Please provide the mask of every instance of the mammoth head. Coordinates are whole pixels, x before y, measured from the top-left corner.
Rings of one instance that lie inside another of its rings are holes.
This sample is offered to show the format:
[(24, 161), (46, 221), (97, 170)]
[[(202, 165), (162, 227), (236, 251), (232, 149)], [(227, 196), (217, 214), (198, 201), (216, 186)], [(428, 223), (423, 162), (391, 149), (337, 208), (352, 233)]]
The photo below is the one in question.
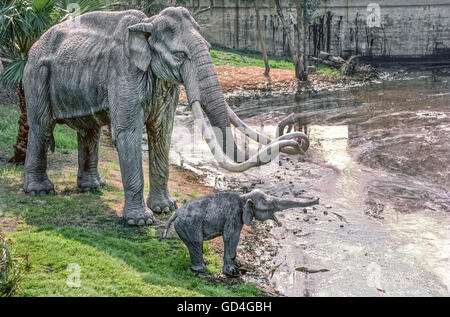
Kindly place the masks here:
[(258, 189), (256, 189), (251, 192), (242, 196), (244, 203), (242, 214), (242, 222), (247, 225), (250, 225), (253, 218), (255, 218), (260, 221), (264, 221), (268, 219), (271, 219), (278, 222), (275, 215), (275, 212), (291, 208), (311, 206), (311, 205), (318, 204), (319, 200), (318, 198), (305, 200), (297, 199), (283, 199), (268, 195)]
[(186, 60), (191, 60), (193, 50), (189, 48), (189, 44), (194, 40), (202, 40), (209, 49), (209, 45), (198, 32), (199, 26), (189, 13), (187, 9), (183, 8), (167, 8), (157, 15), (146, 19), (139, 23), (128, 27), (128, 33), (127, 52), (132, 64), (143, 71), (147, 71), (150, 66), (153, 72), (159, 77), (172, 82), (183, 82), (181, 71), (182, 66)]

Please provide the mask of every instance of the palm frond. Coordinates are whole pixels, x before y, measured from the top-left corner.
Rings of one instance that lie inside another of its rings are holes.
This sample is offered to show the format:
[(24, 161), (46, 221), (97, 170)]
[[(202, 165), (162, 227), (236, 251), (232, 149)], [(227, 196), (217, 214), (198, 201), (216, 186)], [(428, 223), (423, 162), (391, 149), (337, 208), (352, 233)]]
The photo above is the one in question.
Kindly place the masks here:
[[(69, 14), (73, 17), (86, 13), (96, 11), (103, 11), (111, 8), (115, 4), (109, 1), (101, 0), (57, 0), (57, 6), (61, 12), (65, 12), (65, 17)], [(78, 6), (78, 10), (69, 12), (70, 4), (74, 4)]]
[(7, 53), (9, 58), (13, 60), (6, 68), (0, 77), (0, 81), (6, 84), (12, 84), (17, 83), (23, 78), (23, 71), (27, 58), (28, 53), (34, 42), (38, 40), (43, 33), (53, 25), (75, 15), (73, 12), (69, 12), (70, 4), (75, 4), (79, 6), (75, 16), (79, 14), (107, 9), (114, 4), (109, 1), (103, 0), (7, 0), (0, 3), (0, 45)]
[(25, 66), (27, 61), (27, 57), (26, 55), (22, 55), (7, 65), (4, 70), (0, 75), (0, 82), (8, 86), (12, 86), (19, 83), (22, 80)]

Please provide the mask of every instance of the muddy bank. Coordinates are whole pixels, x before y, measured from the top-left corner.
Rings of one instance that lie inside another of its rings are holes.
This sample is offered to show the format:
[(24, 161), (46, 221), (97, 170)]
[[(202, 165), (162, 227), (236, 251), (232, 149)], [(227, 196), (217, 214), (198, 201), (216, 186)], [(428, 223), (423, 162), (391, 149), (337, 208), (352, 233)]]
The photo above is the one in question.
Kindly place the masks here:
[[(447, 296), (450, 279), (450, 232), (449, 155), (448, 140), (450, 136), (449, 82), (450, 70), (441, 69), (429, 71), (403, 71), (400, 77), (365, 86), (306, 96), (281, 95), (274, 98), (241, 98), (236, 113), (256, 128), (274, 136), (277, 122), (290, 113), (303, 113), (312, 143), (306, 157), (293, 157), (281, 155), (279, 161), (241, 174), (228, 173), (219, 168), (212, 158), (207, 147), (202, 140), (193, 140), (191, 147), (173, 140), (171, 158), (173, 162), (197, 173), (205, 183), (219, 190), (232, 189), (244, 192), (258, 187), (273, 195), (280, 196), (318, 195), (322, 200), (319, 206), (302, 210), (291, 210), (279, 215), (282, 226), (278, 228), (273, 222), (259, 223), (241, 241), (238, 252), (241, 261), (251, 266), (244, 278), (287, 296), (322, 296), (329, 295), (358, 296)], [(179, 128), (193, 125), (189, 115), (179, 115), (174, 133), (175, 137)]]

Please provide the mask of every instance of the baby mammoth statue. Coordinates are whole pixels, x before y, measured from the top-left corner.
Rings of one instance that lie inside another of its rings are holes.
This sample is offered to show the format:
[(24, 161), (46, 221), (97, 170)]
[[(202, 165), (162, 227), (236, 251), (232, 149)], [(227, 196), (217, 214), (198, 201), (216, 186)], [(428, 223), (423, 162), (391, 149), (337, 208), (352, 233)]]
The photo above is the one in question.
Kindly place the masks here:
[(224, 243), (223, 274), (230, 276), (235, 276), (239, 274), (238, 267), (235, 260), (237, 247), (243, 224), (250, 225), (254, 217), (261, 221), (271, 219), (277, 222), (275, 212), (290, 208), (310, 206), (319, 203), (319, 198), (306, 200), (296, 199), (284, 199), (266, 195), (263, 191), (256, 189), (249, 193), (241, 195), (233, 192), (225, 192), (212, 194), (194, 199), (183, 205), (168, 221), (162, 238), (167, 238), (168, 231), (172, 221), (178, 235), (188, 248), (191, 261), (191, 269), (196, 272), (203, 272), (205, 268), (205, 262), (203, 258), (203, 241), (212, 239), (222, 234)]

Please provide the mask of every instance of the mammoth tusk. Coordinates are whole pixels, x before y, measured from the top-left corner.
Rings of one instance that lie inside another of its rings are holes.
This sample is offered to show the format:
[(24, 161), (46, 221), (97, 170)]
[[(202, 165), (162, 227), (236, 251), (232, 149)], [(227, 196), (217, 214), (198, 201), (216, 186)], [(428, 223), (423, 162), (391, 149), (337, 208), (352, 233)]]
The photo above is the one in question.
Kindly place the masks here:
[(277, 139), (273, 141), (276, 142), (280, 140), (287, 140), (300, 139), (301, 141), (301, 147), (291, 148), (290, 147), (282, 148), (280, 151), (287, 154), (293, 154), (291, 155), (300, 154), (305, 155), (306, 150), (309, 148), (310, 142), (308, 137), (306, 134), (299, 132), (292, 132), (285, 135), (283, 135), (277, 138)]
[(223, 152), (220, 146), (219, 146), (212, 130), (207, 123), (203, 114), (201, 104), (196, 100), (192, 105), (193, 114), (196, 119), (201, 121), (201, 125), (202, 133), (213, 155), (221, 167), (231, 172), (242, 172), (254, 167), (266, 164), (273, 160), (279, 153), (280, 149), (284, 147), (290, 147), (301, 154), (302, 150), (298, 142), (294, 141), (295, 140), (282, 139), (272, 143), (257, 153), (247, 160), (241, 163), (230, 162), (227, 156)]
[(266, 145), (272, 143), (272, 140), (266, 136), (261, 134), (244, 123), (234, 112), (228, 104), (229, 103), (226, 103), (229, 119), (230, 117), (230, 122), (235, 126), (243, 133), (248, 136), (252, 139), (261, 144)]
[[(300, 139), (302, 142), (301, 151), (297, 151), (296, 149), (288, 148), (284, 148), (280, 149), (281, 152), (294, 155), (296, 154), (300, 154), (304, 155), (310, 144), (308, 136), (304, 133), (298, 132), (289, 133), (285, 135), (282, 135), (273, 141), (268, 137), (258, 132), (246, 124), (238, 117), (227, 103), (226, 103), (228, 115), (232, 124), (237, 127), (239, 131), (240, 131), (255, 141), (264, 145), (270, 144), (279, 140), (296, 139)], [(292, 116), (291, 121), (293, 117), (292, 113), (288, 118)]]
[(292, 113), (289, 115), (279, 123), (278, 128), (278, 135), (283, 135), (284, 131), (285, 126), (289, 126), (288, 131), (292, 130), (291, 129), (291, 124), (292, 126), (295, 122), (295, 117), (293, 113)]

